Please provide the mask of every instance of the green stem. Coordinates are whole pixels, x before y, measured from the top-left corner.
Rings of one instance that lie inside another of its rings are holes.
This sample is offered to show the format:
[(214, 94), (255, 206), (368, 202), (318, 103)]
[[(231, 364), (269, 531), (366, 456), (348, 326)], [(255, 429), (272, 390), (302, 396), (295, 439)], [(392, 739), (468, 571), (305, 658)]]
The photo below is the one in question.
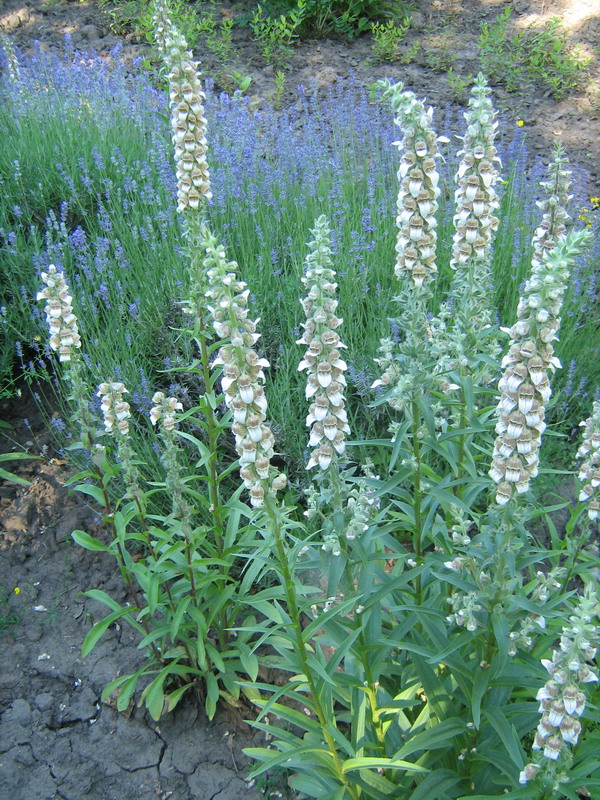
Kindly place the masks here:
[[(422, 456), (419, 437), (420, 421), (420, 415), (417, 402), (413, 399), (412, 404), (412, 440), (413, 456), (415, 464), (413, 493), (414, 497), (414, 511), (415, 523), (413, 535), (413, 548), (419, 562), (422, 556), (423, 551), (422, 544), (422, 498), (421, 475), (421, 464)], [(415, 580), (416, 603), (419, 605), (421, 601), (422, 589), (421, 575), (419, 574)]]
[[(101, 489), (103, 497), (105, 516), (110, 521), (113, 534), (113, 540), (116, 542), (119, 562), (122, 575), (128, 586), (130, 594), (137, 609), (141, 612), (142, 608), (135, 588), (131, 574), (127, 568), (124, 551), (118, 537), (114, 520), (114, 515), (111, 508), (107, 490), (102, 480), (102, 474), (96, 474), (95, 477)], [(163, 659), (154, 642), (151, 642), (151, 648), (153, 653), (158, 662), (162, 663)], [(143, 617), (141, 623), (148, 636), (150, 632), (146, 618)]]
[(289, 565), (281, 530), (279, 514), (270, 498), (266, 501), (265, 506), (271, 525), (270, 525), (280, 569), (282, 574), (288, 612), (291, 618), (294, 635), (293, 643), (295, 651), (308, 685), (317, 717), (328, 749), (335, 765), (338, 779), (354, 800), (358, 800), (359, 796), (355, 788), (348, 781), (333, 738), (328, 728), (328, 720), (319, 695), (307, 655), (300, 615), (300, 612), (294, 580)]

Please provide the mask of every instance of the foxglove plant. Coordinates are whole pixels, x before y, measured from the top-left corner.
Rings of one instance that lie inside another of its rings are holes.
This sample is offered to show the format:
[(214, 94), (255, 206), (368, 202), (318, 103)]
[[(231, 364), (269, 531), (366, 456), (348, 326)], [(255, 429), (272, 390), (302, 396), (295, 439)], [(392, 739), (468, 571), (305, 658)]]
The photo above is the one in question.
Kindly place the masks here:
[(505, 371), (499, 383), (500, 399), (497, 408), (496, 438), (490, 475), (496, 484), (496, 502), (502, 505), (518, 495), (528, 491), (531, 478), (538, 474), (540, 439), (545, 429), (545, 408), (551, 396), (549, 376), (561, 363), (554, 353), (552, 342), (556, 340), (560, 322), (559, 316), (573, 260), (590, 240), (585, 231), (572, 233), (546, 249), (541, 261), (536, 258), (533, 264), (531, 276), (525, 285), (517, 311), (518, 320), (508, 331), (511, 337), (509, 349), (502, 362)]
[(155, 0), (154, 5), (153, 21), (154, 27), (154, 39), (160, 54), (165, 59), (168, 54), (168, 42), (173, 39), (175, 34), (173, 28), (170, 9), (166, 0)]
[(9, 82), (12, 84), (16, 84), (20, 78), (20, 69), (19, 64), (13, 43), (9, 37), (5, 33), (0, 33), (0, 45), (3, 49), (6, 57)]
[(260, 336), (256, 331), (256, 321), (249, 320), (247, 307), (249, 294), (246, 284), (237, 277), (237, 263), (227, 260), (223, 246), (218, 244), (216, 237), (206, 230), (203, 245), (206, 254), (204, 261), (208, 282), (207, 297), (216, 335), (224, 341), (212, 366), (222, 366), (221, 384), (227, 408), (231, 410), (233, 417), (232, 431), (235, 437), (235, 448), (240, 460), (240, 474), (249, 493), (253, 507), (262, 507), (268, 497), (273, 502), (277, 492), (285, 488), (287, 480), (285, 474), (279, 472), (270, 464), (274, 453), (274, 437), (266, 418), (267, 404), (263, 385), (265, 377), (263, 368), (270, 366), (267, 360), (259, 356), (254, 347)]
[(185, 39), (171, 22), (167, 4), (160, 1), (156, 7), (156, 37), (169, 71), (169, 96), (171, 116), (172, 139), (175, 151), (177, 185), (178, 211), (197, 210), (211, 198), (209, 169), (206, 157), (207, 147), (206, 133), (207, 123), (204, 113), (205, 96), (198, 71), (198, 62), (194, 61)]
[(395, 122), (402, 130), (403, 138), (395, 143), (402, 154), (398, 174), (399, 186), (396, 223), (398, 228), (395, 273), (403, 288), (396, 299), (402, 312), (396, 321), (403, 338), (399, 344), (387, 339), (381, 340), (380, 355), (375, 361), (384, 370), (381, 378), (375, 381), (372, 388), (382, 387), (385, 391), (384, 398), (392, 408), (412, 413), (414, 403), (430, 387), (437, 384), (446, 389), (450, 383), (438, 377), (445, 369), (445, 359), (439, 359), (435, 365), (432, 353), (432, 331), (427, 315), (427, 302), (431, 296), (429, 285), (437, 273), (436, 257), (437, 225), (435, 214), (438, 208), (439, 184), (437, 137), (432, 127), (433, 109), (428, 108), (411, 92), (404, 92), (402, 83), (391, 85), (386, 81), (380, 81), (378, 85), (384, 90), (382, 98), (389, 100), (395, 115)]
[(600, 608), (597, 595), (592, 586), (588, 584), (569, 619), (569, 625), (563, 626), (558, 650), (553, 650), (552, 659), (542, 659), (542, 663), (550, 678), (537, 693), (536, 698), (540, 702), (539, 711), (542, 716), (536, 731), (533, 747), (536, 757), (534, 761), (526, 765), (519, 776), (520, 783), (525, 784), (536, 779), (554, 791), (559, 791), (561, 784), (568, 783), (568, 776), (564, 771), (572, 759), (571, 746), (577, 745), (582, 731), (581, 717), (587, 705), (586, 690), (590, 684), (598, 682), (598, 674), (589, 667), (595, 659), (600, 638), (598, 619)]
[[(472, 90), (468, 111), (464, 115), (467, 127), (462, 139), (462, 147), (457, 154), (461, 158), (455, 178), (457, 186), (455, 193), (456, 210), (453, 220), (455, 229), (450, 264), (455, 273), (449, 293), (451, 301), (444, 303), (440, 313), (442, 328), (437, 345), (442, 351), (446, 348), (461, 372), (472, 374), (476, 385), (491, 380), (489, 360), (495, 361), (499, 354), (498, 344), (490, 337), (493, 315), (490, 299), (492, 241), (499, 224), (498, 216), (499, 202), (495, 187), (499, 177), (497, 165), (500, 161), (495, 143), (498, 124), (485, 77), (480, 72)], [(485, 335), (488, 341), (481, 341)]]
[(315, 221), (315, 227), (311, 232), (313, 239), (309, 244), (310, 251), (306, 259), (306, 270), (302, 281), (307, 291), (305, 299), (301, 301), (306, 317), (306, 322), (302, 324), (305, 334), (296, 342), (308, 348), (297, 370), (307, 370), (306, 398), (311, 402), (306, 422), (311, 428), (309, 447), (313, 448), (307, 466), (307, 470), (317, 466), (322, 470), (328, 470), (333, 463), (337, 466), (339, 456), (344, 456), (346, 435), (350, 433), (344, 399), (346, 362), (341, 358), (340, 350), (346, 348), (336, 330), (343, 321), (335, 315), (337, 309), (335, 272), (332, 268), (329, 225), (326, 217), (322, 216)]
[(579, 497), (580, 501), (587, 504), (587, 516), (592, 521), (597, 520), (600, 512), (600, 400), (596, 400), (593, 405), (592, 415), (579, 424), (584, 428), (583, 435), (583, 440), (577, 452), (577, 458), (581, 460), (578, 479), (583, 482)]
[(85, 374), (86, 370), (80, 351), (81, 345), (78, 322), (73, 307), (73, 298), (63, 273), (58, 271), (55, 265), (50, 264), (47, 271), (40, 274), (46, 287), (37, 293), (37, 301), (46, 300), (45, 313), (50, 334), (49, 345), (52, 350), (58, 353), (59, 360), (64, 366), (63, 374), (71, 385), (70, 399), (73, 405), (72, 418), (80, 433), (83, 446), (91, 451), (94, 447), (95, 430), (88, 407), (89, 387)]
[(74, 353), (73, 348), (81, 349), (81, 341), (78, 329), (77, 319), (74, 313), (72, 304), (73, 298), (69, 292), (69, 288), (62, 272), (58, 272), (55, 265), (51, 264), (47, 271), (40, 274), (46, 288), (37, 293), (37, 300), (48, 300), (45, 309), (46, 317), (50, 332), (49, 344), (52, 350), (58, 353), (60, 362), (70, 362)]

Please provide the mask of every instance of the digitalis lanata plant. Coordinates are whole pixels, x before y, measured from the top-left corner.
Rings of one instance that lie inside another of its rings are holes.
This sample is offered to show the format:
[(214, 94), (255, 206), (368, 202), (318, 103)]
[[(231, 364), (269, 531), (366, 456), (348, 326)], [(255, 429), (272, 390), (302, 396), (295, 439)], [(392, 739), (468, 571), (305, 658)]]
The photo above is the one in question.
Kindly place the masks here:
[(579, 469), (579, 480), (583, 483), (578, 500), (586, 503), (588, 517), (592, 522), (598, 519), (600, 511), (600, 399), (594, 402), (592, 415), (580, 424), (583, 428), (583, 440), (577, 452), (577, 458), (581, 461)]
[(286, 476), (271, 465), (271, 460), (274, 455), (274, 437), (266, 418), (267, 404), (263, 385), (265, 376), (263, 368), (270, 366), (267, 360), (259, 356), (254, 347), (260, 336), (256, 330), (256, 322), (249, 319), (247, 306), (249, 294), (246, 284), (237, 277), (237, 263), (227, 260), (224, 247), (207, 231), (203, 244), (206, 253), (204, 261), (209, 287), (206, 293), (215, 331), (219, 338), (225, 340), (212, 367), (222, 366), (221, 383), (227, 407), (233, 414), (232, 430), (235, 436), (235, 446), (240, 462), (240, 474), (249, 493), (251, 504), (255, 507), (263, 506), (266, 497), (275, 498), (277, 492), (286, 487)]
[(600, 640), (598, 620), (600, 609), (597, 593), (587, 584), (584, 594), (580, 597), (567, 625), (563, 627), (558, 650), (553, 650), (552, 659), (541, 659), (550, 679), (538, 691), (536, 698), (540, 703), (539, 709), (541, 716), (533, 743), (534, 760), (525, 766), (519, 777), (521, 785), (537, 779), (551, 791), (560, 791), (561, 785), (569, 782), (566, 771), (573, 759), (571, 748), (577, 745), (582, 731), (581, 717), (587, 705), (587, 694), (591, 685), (598, 683), (598, 673), (592, 669)]
[(306, 397), (311, 403), (306, 423), (311, 429), (309, 444), (312, 450), (306, 469), (318, 466), (322, 470), (326, 470), (344, 454), (346, 436), (350, 433), (344, 399), (346, 362), (342, 359), (340, 350), (346, 348), (336, 330), (343, 322), (336, 314), (337, 309), (335, 272), (332, 268), (329, 226), (326, 217), (322, 216), (315, 221), (315, 228), (311, 231), (313, 239), (309, 244), (310, 251), (306, 259), (306, 270), (302, 281), (307, 291), (306, 297), (301, 301), (306, 317), (306, 322), (302, 324), (305, 333), (296, 343), (308, 347), (298, 369), (307, 371)]
[(202, 204), (211, 199), (210, 176), (206, 157), (207, 147), (206, 131), (207, 123), (204, 113), (205, 96), (198, 71), (198, 62), (194, 61), (185, 39), (171, 22), (167, 4), (160, 0), (156, 5), (155, 21), (157, 41), (169, 72), (169, 96), (171, 115), (172, 138), (175, 150), (176, 174), (178, 185), (178, 211), (183, 212), (188, 209), (198, 210)]
[(459, 369), (473, 375), (476, 383), (487, 383), (491, 378), (489, 360), (498, 358), (499, 346), (491, 336), (493, 316), (490, 300), (491, 278), (491, 252), (493, 240), (499, 224), (498, 216), (499, 202), (495, 187), (499, 178), (497, 150), (495, 140), (498, 125), (491, 99), (491, 92), (480, 72), (472, 90), (468, 111), (464, 115), (467, 127), (462, 140), (462, 147), (457, 154), (461, 158), (455, 178), (457, 186), (455, 193), (456, 210), (453, 220), (455, 230), (449, 267), (456, 271), (450, 290), (451, 300), (444, 303), (440, 312), (441, 329), (436, 337), (436, 344), (442, 352), (446, 350)]

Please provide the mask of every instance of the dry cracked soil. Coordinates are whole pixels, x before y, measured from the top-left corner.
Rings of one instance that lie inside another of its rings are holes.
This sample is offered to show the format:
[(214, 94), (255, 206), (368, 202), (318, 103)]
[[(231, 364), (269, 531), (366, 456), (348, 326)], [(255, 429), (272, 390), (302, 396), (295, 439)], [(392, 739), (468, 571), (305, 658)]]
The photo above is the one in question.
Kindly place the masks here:
[[(81, 643), (92, 622), (104, 614), (99, 605), (80, 594), (91, 587), (102, 588), (120, 601), (121, 581), (114, 565), (98, 554), (76, 548), (69, 534), (79, 528), (94, 533), (100, 524), (96, 512), (64, 487), (69, 467), (53, 454), (48, 434), (34, 404), (25, 394), (1, 402), (0, 418), (15, 425), (10, 437), (0, 441), (0, 450), (25, 449), (42, 455), (41, 460), (21, 463), (15, 471), (32, 482), (28, 488), (0, 482), (0, 724), (0, 798), (15, 800), (231, 800), (259, 798), (259, 791), (244, 780), (250, 766), (240, 748), (260, 741), (239, 713), (221, 709), (211, 723), (191, 698), (157, 723), (135, 706), (123, 714), (99, 699), (103, 688), (114, 676), (135, 669), (143, 659), (126, 627), (113, 626), (86, 660), (80, 657)], [(330, 38), (305, 42), (292, 52), (283, 102), (294, 102), (294, 86), (314, 80), (321, 89), (353, 72), (358, 80), (369, 85), (384, 76), (399, 80), (437, 106), (449, 100), (448, 77), (433, 66), (436, 54), (450, 60), (457, 74), (475, 74), (478, 69), (476, 42), (483, 21), (491, 22), (508, 3), (491, 0), (414, 0), (413, 25), (402, 48), (421, 38), (420, 56), (409, 65), (375, 63), (368, 36), (349, 42)], [(559, 16), (571, 44), (576, 44), (592, 59), (579, 89), (557, 102), (539, 85), (522, 95), (512, 95), (500, 86), (494, 86), (494, 100), (503, 115), (524, 121), (533, 152), (549, 153), (553, 141), (560, 138), (572, 160), (589, 170), (591, 192), (600, 193), (600, 26), (600, 0), (513, 0), (512, 26), (524, 28), (533, 22)], [(0, 0), (0, 27), (25, 52), (37, 38), (45, 48), (61, 47), (65, 33), (71, 34), (76, 47), (106, 54), (120, 41), (125, 60), (150, 51), (129, 33), (115, 34), (106, 10), (89, 0)], [(274, 69), (265, 63), (246, 29), (235, 29), (236, 69), (252, 77), (251, 92), (258, 103), (269, 99), (274, 90)], [(208, 52), (197, 52), (206, 73), (218, 67)], [(222, 14), (238, 13), (239, 5), (221, 4)]]

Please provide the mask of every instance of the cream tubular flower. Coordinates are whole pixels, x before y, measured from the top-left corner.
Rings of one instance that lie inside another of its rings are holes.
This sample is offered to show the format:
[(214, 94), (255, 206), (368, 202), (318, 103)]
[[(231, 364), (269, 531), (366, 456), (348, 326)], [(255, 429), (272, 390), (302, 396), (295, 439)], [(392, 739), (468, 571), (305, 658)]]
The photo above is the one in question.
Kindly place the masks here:
[(73, 298), (69, 293), (69, 288), (62, 273), (57, 271), (55, 265), (50, 265), (47, 272), (42, 272), (41, 276), (46, 288), (37, 293), (37, 300), (47, 299), (45, 311), (50, 333), (49, 347), (59, 353), (59, 362), (69, 362), (73, 354), (73, 348), (81, 348), (81, 342), (78, 330), (77, 319), (73, 312), (72, 303)]
[(559, 239), (566, 232), (566, 224), (570, 219), (566, 209), (568, 204), (572, 197), (569, 193), (571, 186), (571, 172), (565, 168), (569, 163), (561, 144), (556, 143), (553, 161), (549, 164), (547, 180), (539, 183), (544, 191), (544, 197), (537, 204), (543, 213), (542, 222), (536, 230), (532, 240), (534, 251), (532, 262), (534, 268), (542, 263), (544, 253), (551, 251), (556, 245)]
[(167, 42), (174, 37), (174, 31), (167, 2), (164, 0), (155, 0), (154, 7), (153, 21), (154, 27), (154, 38), (158, 49), (162, 57), (166, 57), (167, 51)]
[(176, 422), (175, 417), (175, 412), (183, 410), (183, 404), (174, 397), (165, 397), (164, 392), (156, 392), (153, 396), (152, 401), (155, 405), (150, 409), (150, 418), (152, 425), (156, 425), (162, 419), (162, 427), (164, 431), (170, 432), (174, 430)]
[(569, 752), (568, 745), (577, 745), (582, 729), (580, 718), (586, 706), (587, 700), (585, 692), (585, 684), (598, 683), (598, 675), (587, 665), (595, 659), (599, 637), (599, 628), (595, 621), (600, 611), (597, 594), (587, 585), (574, 612), (569, 618), (569, 625), (563, 627), (559, 648), (553, 652), (552, 659), (542, 659), (542, 664), (549, 674), (549, 680), (537, 692), (536, 699), (540, 702), (539, 711), (541, 716), (532, 748), (552, 763), (540, 761), (530, 764), (520, 773), (519, 780), (522, 785), (535, 778), (540, 770), (553, 769), (553, 765)]
[(206, 293), (215, 331), (218, 337), (225, 340), (212, 367), (222, 366), (221, 384), (227, 406), (233, 414), (232, 430), (235, 436), (235, 446), (239, 459), (241, 476), (250, 495), (251, 505), (261, 507), (268, 496), (274, 499), (276, 492), (285, 488), (287, 480), (283, 473), (278, 473), (271, 463), (274, 452), (274, 437), (266, 418), (267, 402), (263, 386), (265, 377), (263, 368), (270, 366), (267, 360), (259, 356), (254, 347), (260, 335), (256, 331), (256, 322), (249, 319), (247, 305), (249, 293), (245, 283), (236, 277), (237, 263), (227, 261), (225, 251), (212, 234), (205, 230), (203, 244), (206, 254), (204, 261), (209, 287)]
[(105, 430), (110, 433), (117, 431), (123, 436), (127, 436), (129, 432), (130, 404), (123, 400), (123, 395), (128, 392), (122, 382), (106, 382), (100, 384), (96, 395), (101, 398), (101, 406), (104, 422)]
[(496, 165), (499, 160), (494, 142), (497, 127), (496, 116), (490, 97), (491, 91), (486, 84), (484, 76), (479, 73), (472, 91), (468, 110), (464, 115), (467, 126), (466, 134), (462, 137), (463, 147), (457, 152), (461, 159), (456, 176), (457, 188), (455, 192), (456, 210), (454, 217), (455, 231), (450, 264), (453, 269), (465, 268), (470, 269), (489, 259), (493, 234), (498, 228), (497, 212), (499, 203), (495, 187), (499, 174)]
[(302, 324), (304, 334), (296, 343), (308, 347), (298, 369), (307, 371), (306, 397), (311, 403), (306, 423), (311, 429), (309, 445), (313, 450), (306, 469), (318, 466), (324, 471), (345, 452), (345, 440), (350, 431), (347, 420), (343, 393), (346, 385), (344, 372), (348, 368), (339, 351), (345, 347), (336, 331), (343, 321), (335, 315), (337, 307), (335, 273), (332, 268), (329, 223), (324, 215), (315, 220), (315, 227), (311, 232), (313, 240), (308, 244), (310, 251), (306, 259), (306, 270), (302, 281), (306, 289), (306, 297), (301, 301), (306, 317), (306, 323)]
[(0, 32), (0, 44), (4, 50), (6, 57), (9, 82), (13, 84), (17, 83), (20, 78), (20, 70), (18, 61), (12, 41), (6, 34)]
[(207, 123), (204, 113), (205, 95), (202, 88), (198, 66), (187, 46), (187, 42), (171, 22), (166, 4), (160, 0), (157, 4), (155, 18), (157, 43), (163, 54), (169, 73), (169, 95), (171, 115), (172, 139), (175, 151), (176, 173), (178, 184), (178, 211), (183, 212), (189, 208), (195, 210), (211, 198), (209, 169), (206, 157), (207, 147), (206, 133)]
[(572, 232), (552, 249), (545, 252), (542, 261), (535, 262), (517, 309), (518, 322), (508, 331), (511, 337), (509, 350), (501, 362), (505, 371), (499, 383), (500, 399), (497, 408), (496, 440), (489, 474), (497, 484), (496, 501), (501, 505), (507, 503), (511, 498), (528, 490), (530, 479), (537, 475), (539, 460), (538, 453), (545, 428), (545, 408), (551, 396), (549, 376), (561, 363), (554, 355), (552, 343), (556, 339), (560, 321), (559, 315), (572, 262), (589, 240), (587, 232)]
[(396, 248), (397, 255), (395, 271), (398, 278), (409, 276), (416, 287), (422, 287), (437, 271), (436, 260), (437, 224), (435, 213), (438, 208), (437, 199), (440, 193), (436, 160), (438, 156), (437, 139), (432, 127), (433, 107), (428, 108), (411, 92), (404, 92), (402, 82), (392, 86), (387, 82), (379, 82), (385, 90), (383, 97), (389, 99), (396, 115), (395, 122), (402, 130), (403, 138), (395, 143), (402, 155), (398, 175), (400, 186), (397, 202), (397, 218), (398, 234)]
[(579, 424), (584, 428), (583, 435), (583, 440), (577, 452), (577, 458), (581, 460), (579, 471), (579, 480), (584, 482), (578, 499), (583, 502), (588, 501), (588, 518), (593, 521), (598, 519), (600, 511), (600, 399), (594, 402), (592, 416)]

